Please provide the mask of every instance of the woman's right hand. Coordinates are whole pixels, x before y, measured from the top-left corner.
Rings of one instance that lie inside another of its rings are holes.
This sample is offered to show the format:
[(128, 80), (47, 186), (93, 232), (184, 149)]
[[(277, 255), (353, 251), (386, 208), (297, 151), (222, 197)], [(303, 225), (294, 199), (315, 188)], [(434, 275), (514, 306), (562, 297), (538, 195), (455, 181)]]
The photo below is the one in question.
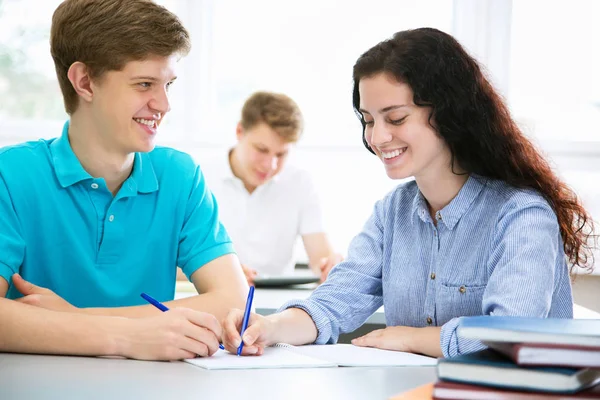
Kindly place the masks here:
[(194, 358), (198, 356), (211, 356), (218, 350), (222, 329), (217, 319), (211, 314), (186, 308), (173, 308), (156, 316), (134, 319), (120, 318), (118, 326), (122, 328), (115, 332), (117, 349), (116, 353), (125, 357), (143, 360), (180, 360), (186, 358)]
[[(263, 354), (265, 348), (275, 343), (274, 338), (275, 327), (273, 322), (265, 317), (255, 313), (251, 313), (248, 323), (248, 326), (243, 335), (244, 346), (242, 350), (242, 355), (259, 355)], [(240, 332), (243, 319), (244, 311), (239, 309), (232, 309), (222, 322), (223, 331), (222, 338), (225, 349), (234, 354), (237, 354), (237, 350), (241, 342)]]

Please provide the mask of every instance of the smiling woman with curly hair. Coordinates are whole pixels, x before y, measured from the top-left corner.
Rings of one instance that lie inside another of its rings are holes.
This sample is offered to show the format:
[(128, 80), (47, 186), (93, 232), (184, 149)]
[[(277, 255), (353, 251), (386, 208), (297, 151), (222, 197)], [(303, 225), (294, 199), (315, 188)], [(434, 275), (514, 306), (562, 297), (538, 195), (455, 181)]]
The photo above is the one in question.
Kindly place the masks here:
[[(536, 317), (573, 318), (573, 306), (568, 266), (592, 269), (591, 242), (593, 235), (592, 220), (575, 195), (552, 171), (549, 165), (519, 129), (510, 115), (507, 107), (483, 74), (478, 64), (453, 37), (435, 29), (425, 28), (399, 32), (365, 52), (354, 65), (353, 106), (362, 124), (363, 141), (368, 150), (380, 158), (389, 177), (395, 179), (414, 177), (413, 181), (401, 184), (376, 204), (372, 215), (350, 246), (347, 259), (333, 268), (327, 280), (308, 299), (286, 303), (282, 312), (265, 318), (256, 316), (244, 335), (246, 353), (260, 354), (263, 347), (279, 341), (294, 344), (336, 342), (340, 333), (352, 332), (383, 304), (388, 328), (375, 331), (353, 341), (357, 345), (447, 357), (482, 349), (482, 343), (457, 337), (459, 317), (477, 315), (503, 315)], [(225, 340), (230, 346), (239, 344), (240, 311), (232, 311), (225, 323)]]

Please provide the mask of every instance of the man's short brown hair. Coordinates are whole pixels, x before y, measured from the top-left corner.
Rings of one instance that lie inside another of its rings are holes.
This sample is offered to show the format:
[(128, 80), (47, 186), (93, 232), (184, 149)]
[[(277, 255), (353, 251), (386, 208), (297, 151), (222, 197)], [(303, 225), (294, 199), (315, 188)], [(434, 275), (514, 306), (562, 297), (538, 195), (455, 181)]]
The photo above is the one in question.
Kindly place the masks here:
[(244, 129), (250, 129), (261, 123), (265, 123), (287, 142), (294, 142), (298, 141), (302, 133), (303, 127), (303, 118), (298, 106), (291, 98), (283, 94), (262, 91), (252, 94), (246, 101), (242, 109), (241, 124)]
[(92, 79), (100, 79), (105, 72), (122, 70), (127, 62), (144, 60), (152, 56), (168, 57), (175, 54), (183, 56), (189, 52), (191, 46), (189, 36), (178, 17), (163, 7), (149, 0), (66, 0), (58, 6), (53, 15), (50, 39), (51, 52), (67, 113), (71, 114), (77, 109), (78, 97), (68, 78), (67, 73), (71, 65), (78, 61), (86, 65)]

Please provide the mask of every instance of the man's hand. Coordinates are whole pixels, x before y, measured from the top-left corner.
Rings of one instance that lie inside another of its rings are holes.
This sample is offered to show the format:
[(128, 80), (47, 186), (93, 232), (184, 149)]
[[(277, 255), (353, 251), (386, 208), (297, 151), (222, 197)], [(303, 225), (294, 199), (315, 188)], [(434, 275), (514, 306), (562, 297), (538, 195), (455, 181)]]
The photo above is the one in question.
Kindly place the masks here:
[(241, 264), (244, 274), (249, 285), (253, 285), (255, 277), (257, 276), (257, 271), (249, 267), (244, 264)]
[(118, 334), (117, 349), (116, 353), (125, 357), (146, 360), (177, 360), (189, 358), (212, 356), (219, 349), (219, 339), (222, 334), (221, 326), (215, 317), (211, 314), (185, 308), (174, 308), (154, 317), (149, 317), (134, 319), (122, 318), (120, 326), (125, 329)]
[(342, 255), (336, 253), (330, 256), (322, 258), (319, 263), (320, 277), (321, 282), (325, 281), (330, 271), (333, 267), (339, 263), (344, 259)]
[(35, 285), (25, 280), (18, 274), (14, 274), (12, 277), (12, 281), (15, 287), (24, 297), (18, 299), (15, 301), (31, 305), (56, 311), (71, 312), (77, 312), (79, 309), (71, 304), (55, 293), (52, 290)]

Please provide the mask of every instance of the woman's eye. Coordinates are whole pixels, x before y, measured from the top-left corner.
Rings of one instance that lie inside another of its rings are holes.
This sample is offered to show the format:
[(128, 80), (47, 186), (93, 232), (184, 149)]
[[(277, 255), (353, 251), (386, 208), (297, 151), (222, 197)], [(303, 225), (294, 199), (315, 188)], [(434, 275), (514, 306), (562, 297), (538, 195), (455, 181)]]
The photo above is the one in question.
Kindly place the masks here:
[(371, 120), (371, 121), (364, 120), (364, 124), (367, 126), (372, 126), (374, 123), (375, 122)]
[(403, 117), (403, 118), (395, 120), (390, 120), (389, 122), (393, 125), (400, 125), (406, 118), (407, 117)]

